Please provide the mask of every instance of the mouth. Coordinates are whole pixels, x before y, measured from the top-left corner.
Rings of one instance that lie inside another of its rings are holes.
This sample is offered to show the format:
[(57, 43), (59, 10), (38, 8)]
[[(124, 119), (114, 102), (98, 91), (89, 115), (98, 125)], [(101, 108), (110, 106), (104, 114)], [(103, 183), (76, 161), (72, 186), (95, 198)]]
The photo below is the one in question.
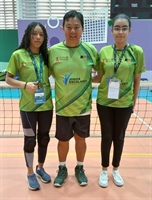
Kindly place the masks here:
[(41, 42), (39, 41), (35, 41), (36, 44), (41, 45)]
[(72, 35), (70, 37), (71, 39), (75, 39), (77, 37)]

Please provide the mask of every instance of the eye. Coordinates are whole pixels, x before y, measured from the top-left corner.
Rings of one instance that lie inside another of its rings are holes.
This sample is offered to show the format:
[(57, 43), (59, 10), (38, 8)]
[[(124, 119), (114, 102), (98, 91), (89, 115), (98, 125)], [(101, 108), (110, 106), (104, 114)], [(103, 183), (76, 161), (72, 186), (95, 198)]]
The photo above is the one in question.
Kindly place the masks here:
[(121, 29), (123, 30), (121, 31), (125, 32), (129, 29), (126, 27), (125, 27)]
[(120, 31), (120, 28), (116, 27), (113, 29), (116, 31)]

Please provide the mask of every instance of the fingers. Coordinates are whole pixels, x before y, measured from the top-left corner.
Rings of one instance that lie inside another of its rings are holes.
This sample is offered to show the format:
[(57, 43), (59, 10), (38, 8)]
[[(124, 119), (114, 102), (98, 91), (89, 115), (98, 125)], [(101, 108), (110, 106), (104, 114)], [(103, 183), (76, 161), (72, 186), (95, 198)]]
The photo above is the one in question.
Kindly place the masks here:
[(26, 85), (26, 89), (29, 93), (33, 93), (37, 90), (38, 86), (38, 82), (28, 82)]

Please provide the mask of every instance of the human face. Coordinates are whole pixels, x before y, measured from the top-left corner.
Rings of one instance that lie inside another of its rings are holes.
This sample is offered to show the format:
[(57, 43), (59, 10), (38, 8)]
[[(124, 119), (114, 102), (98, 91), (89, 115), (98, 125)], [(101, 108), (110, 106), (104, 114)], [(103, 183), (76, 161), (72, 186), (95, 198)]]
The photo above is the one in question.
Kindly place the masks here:
[(79, 19), (75, 17), (76, 18), (69, 18), (67, 22), (66, 20), (65, 23), (63, 27), (60, 27), (63, 29), (65, 36), (65, 44), (70, 47), (74, 47), (79, 45), (80, 43), (80, 39), (83, 32), (83, 28)]
[(116, 21), (114, 23), (112, 30), (112, 32), (115, 42), (117, 48), (122, 48), (126, 45), (128, 36), (131, 30), (130, 30), (128, 21), (126, 20), (128, 19), (116, 19)]
[(40, 46), (41, 46), (44, 40), (44, 35), (43, 31), (39, 25), (38, 25), (32, 30), (31, 34), (30, 43), (30, 48), (33, 53), (39, 53)]

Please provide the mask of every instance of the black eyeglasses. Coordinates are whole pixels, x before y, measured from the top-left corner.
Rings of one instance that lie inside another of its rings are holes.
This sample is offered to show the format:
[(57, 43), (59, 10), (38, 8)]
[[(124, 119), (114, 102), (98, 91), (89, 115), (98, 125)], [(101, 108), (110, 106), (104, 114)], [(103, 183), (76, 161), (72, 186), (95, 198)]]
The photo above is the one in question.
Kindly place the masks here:
[(121, 31), (124, 33), (126, 33), (129, 29), (129, 27), (122, 27), (124, 28), (117, 27), (113, 27), (113, 30), (118, 33)]

